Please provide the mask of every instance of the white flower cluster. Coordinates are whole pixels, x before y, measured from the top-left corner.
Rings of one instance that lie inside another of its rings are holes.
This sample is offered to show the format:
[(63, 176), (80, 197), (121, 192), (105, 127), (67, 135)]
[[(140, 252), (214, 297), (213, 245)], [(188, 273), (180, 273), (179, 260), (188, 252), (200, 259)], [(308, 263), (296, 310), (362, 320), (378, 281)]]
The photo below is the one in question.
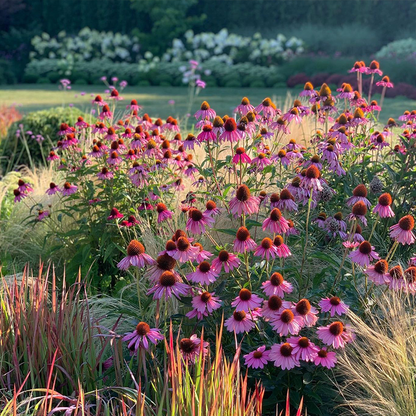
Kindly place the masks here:
[(170, 62), (181, 62), (193, 59), (199, 62), (209, 61), (217, 61), (231, 65), (235, 63), (244, 62), (251, 62), (257, 64), (269, 65), (275, 63), (279, 60), (287, 60), (297, 55), (301, 54), (304, 50), (303, 41), (294, 37), (287, 39), (283, 34), (278, 34), (276, 39), (263, 39), (260, 33), (256, 33), (251, 38), (229, 33), (227, 29), (223, 29), (216, 34), (212, 33), (203, 33), (195, 35), (192, 30), (186, 31), (184, 43), (181, 39), (174, 39), (171, 48), (164, 54), (163, 60)]
[(384, 46), (381, 50), (377, 52), (375, 56), (377, 59), (386, 58), (404, 60), (416, 60), (416, 39), (412, 38), (402, 39), (390, 43)]
[(87, 28), (83, 28), (75, 37), (68, 36), (65, 31), (60, 32), (55, 38), (51, 37), (45, 32), (40, 36), (34, 37), (31, 42), (34, 48), (30, 55), (31, 60), (50, 59), (57, 59), (68, 62), (69, 66), (74, 62), (85, 61), (89, 61), (96, 58), (102, 59), (104, 58), (113, 61), (136, 62), (140, 47), (138, 42), (138, 38), (111, 32), (101, 32)]

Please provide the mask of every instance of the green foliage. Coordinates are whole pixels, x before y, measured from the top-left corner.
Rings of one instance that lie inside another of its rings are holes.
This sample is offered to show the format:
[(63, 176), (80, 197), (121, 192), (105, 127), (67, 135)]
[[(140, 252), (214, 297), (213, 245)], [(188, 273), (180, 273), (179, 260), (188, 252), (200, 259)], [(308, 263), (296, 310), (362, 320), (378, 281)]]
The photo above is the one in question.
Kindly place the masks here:
[[(8, 130), (7, 136), (0, 142), (0, 170), (4, 173), (13, 168), (19, 165), (30, 165), (31, 160), (34, 166), (38, 166), (45, 163), (46, 154), (44, 153), (52, 144), (56, 144), (58, 138), (57, 134), (60, 124), (69, 120), (71, 124), (75, 123), (78, 116), (89, 117), (76, 108), (64, 107), (55, 108), (29, 113), (20, 120), (12, 124)], [(34, 139), (38, 135), (42, 136), (45, 140), (45, 146), (39, 143)], [(29, 130), (33, 134), (26, 134)]]
[(0, 85), (3, 84), (12, 84), (16, 82), (16, 78), (12, 68), (12, 66), (11, 62), (3, 59), (0, 59)]
[(190, 16), (188, 14), (190, 8), (198, 3), (197, 0), (181, 0), (173, 2), (169, 0), (131, 0), (133, 10), (140, 16), (137, 29), (133, 29), (132, 33), (139, 37), (144, 49), (160, 55), (164, 52), (174, 38), (180, 37), (188, 30), (200, 26), (205, 19), (205, 14)]
[(383, 45), (383, 40), (377, 30), (367, 25), (358, 24), (354, 18), (354, 23), (349, 23), (343, 22), (339, 25), (331, 25), (315, 23), (284, 27), (280, 31), (287, 36), (295, 36), (301, 39), (305, 42), (305, 48), (308, 52), (325, 54), (326, 55), (339, 54), (342, 56), (361, 56), (373, 54), (376, 51)]

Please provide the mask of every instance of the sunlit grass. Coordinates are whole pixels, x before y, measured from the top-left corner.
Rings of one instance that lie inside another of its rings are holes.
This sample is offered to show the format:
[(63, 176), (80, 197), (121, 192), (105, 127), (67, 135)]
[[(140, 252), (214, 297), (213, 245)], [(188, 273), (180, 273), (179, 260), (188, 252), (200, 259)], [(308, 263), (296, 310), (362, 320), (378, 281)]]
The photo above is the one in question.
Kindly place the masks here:
[[(84, 110), (92, 108), (90, 103), (92, 99), (91, 94), (102, 94), (106, 87), (98, 85), (74, 85), (71, 91), (60, 91), (57, 85), (47, 85), (25, 84), (27, 85), (4, 86), (0, 87), (0, 105), (9, 105), (16, 104), (20, 105), (19, 110), (24, 113), (40, 110), (56, 106), (72, 104)], [(136, 99), (144, 107), (144, 111), (155, 117), (165, 118), (170, 115), (183, 117), (189, 109), (189, 99), (187, 87), (132, 87), (128, 86), (121, 94), (124, 99), (123, 103), (127, 103), (132, 99)], [(230, 114), (243, 96), (247, 96), (255, 105), (267, 96), (273, 97), (278, 107), (282, 106), (288, 93), (294, 96), (300, 91), (281, 88), (205, 88), (195, 100), (191, 113), (195, 112), (203, 100), (207, 100), (219, 114)], [(385, 121), (390, 117), (397, 118), (404, 110), (416, 108), (416, 101), (401, 97), (397, 97), (393, 99), (385, 99), (381, 120)], [(169, 104), (169, 100), (175, 100), (175, 105)], [(380, 100), (380, 96), (375, 95), (373, 99)], [(79, 94), (85, 92), (84, 97)]]

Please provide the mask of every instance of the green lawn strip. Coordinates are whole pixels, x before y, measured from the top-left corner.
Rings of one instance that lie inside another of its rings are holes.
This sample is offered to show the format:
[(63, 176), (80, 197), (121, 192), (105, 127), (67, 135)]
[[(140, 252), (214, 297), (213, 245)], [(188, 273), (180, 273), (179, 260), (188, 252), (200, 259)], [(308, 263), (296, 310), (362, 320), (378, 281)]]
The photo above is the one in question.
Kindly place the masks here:
[[(7, 105), (18, 104), (22, 113), (46, 109), (51, 107), (71, 104), (85, 111), (91, 109), (91, 94), (102, 94), (106, 86), (92, 85), (74, 85), (71, 91), (60, 91), (56, 85), (21, 84), (17, 85), (0, 87), (0, 105)], [(170, 115), (178, 117), (183, 117), (189, 109), (189, 100), (188, 89), (184, 87), (150, 87), (128, 86), (120, 95), (125, 99), (117, 105), (119, 109), (128, 104), (131, 99), (136, 99), (152, 117), (158, 117), (165, 118)], [(277, 106), (282, 108), (289, 93), (294, 98), (300, 91), (295, 89), (261, 88), (205, 88), (195, 99), (190, 113), (194, 113), (198, 108), (203, 100), (207, 100), (219, 115), (232, 114), (233, 110), (240, 102), (243, 96), (247, 96), (254, 106), (259, 104), (263, 98), (269, 96), (276, 101)], [(383, 111), (381, 115), (381, 121), (386, 121), (390, 117), (396, 118), (407, 109), (411, 110), (416, 108), (416, 101), (401, 97), (397, 97), (393, 99), (385, 99)], [(175, 105), (169, 104), (169, 100), (175, 100)], [(380, 96), (375, 95), (373, 98), (380, 100)], [(79, 94), (85, 92), (84, 97)]]

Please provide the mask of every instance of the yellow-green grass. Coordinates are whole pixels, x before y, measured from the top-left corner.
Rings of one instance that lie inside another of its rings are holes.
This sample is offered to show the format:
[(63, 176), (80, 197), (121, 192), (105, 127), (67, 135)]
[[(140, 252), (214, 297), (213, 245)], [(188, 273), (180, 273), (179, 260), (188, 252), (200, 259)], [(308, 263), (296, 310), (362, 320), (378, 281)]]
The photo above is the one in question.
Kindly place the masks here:
[[(103, 94), (105, 87), (97, 85), (74, 85), (72, 91), (60, 91), (57, 85), (50, 85), (24, 84), (22, 85), (4, 86), (0, 87), (0, 105), (7, 105), (18, 104), (22, 113), (44, 109), (57, 106), (71, 104), (84, 110), (91, 109), (91, 94)], [(120, 108), (134, 98), (144, 107), (144, 111), (153, 117), (165, 118), (170, 115), (177, 117), (183, 117), (189, 110), (189, 96), (188, 89), (184, 87), (128, 87), (120, 95), (125, 99), (119, 104)], [(295, 89), (275, 88), (206, 88), (197, 96), (191, 109), (191, 113), (195, 112), (203, 100), (207, 100), (220, 115), (231, 114), (236, 105), (238, 105), (243, 96), (247, 96), (254, 105), (260, 103), (262, 99), (268, 96), (275, 99), (278, 106), (282, 107), (288, 93), (295, 97), (299, 91)], [(390, 117), (396, 118), (407, 109), (411, 110), (416, 108), (416, 101), (401, 97), (397, 97), (393, 99), (385, 99), (380, 119), (383, 123)], [(169, 104), (169, 100), (175, 100), (175, 105)], [(375, 95), (375, 99), (380, 100), (380, 96)], [(84, 97), (79, 94), (85, 92)]]

